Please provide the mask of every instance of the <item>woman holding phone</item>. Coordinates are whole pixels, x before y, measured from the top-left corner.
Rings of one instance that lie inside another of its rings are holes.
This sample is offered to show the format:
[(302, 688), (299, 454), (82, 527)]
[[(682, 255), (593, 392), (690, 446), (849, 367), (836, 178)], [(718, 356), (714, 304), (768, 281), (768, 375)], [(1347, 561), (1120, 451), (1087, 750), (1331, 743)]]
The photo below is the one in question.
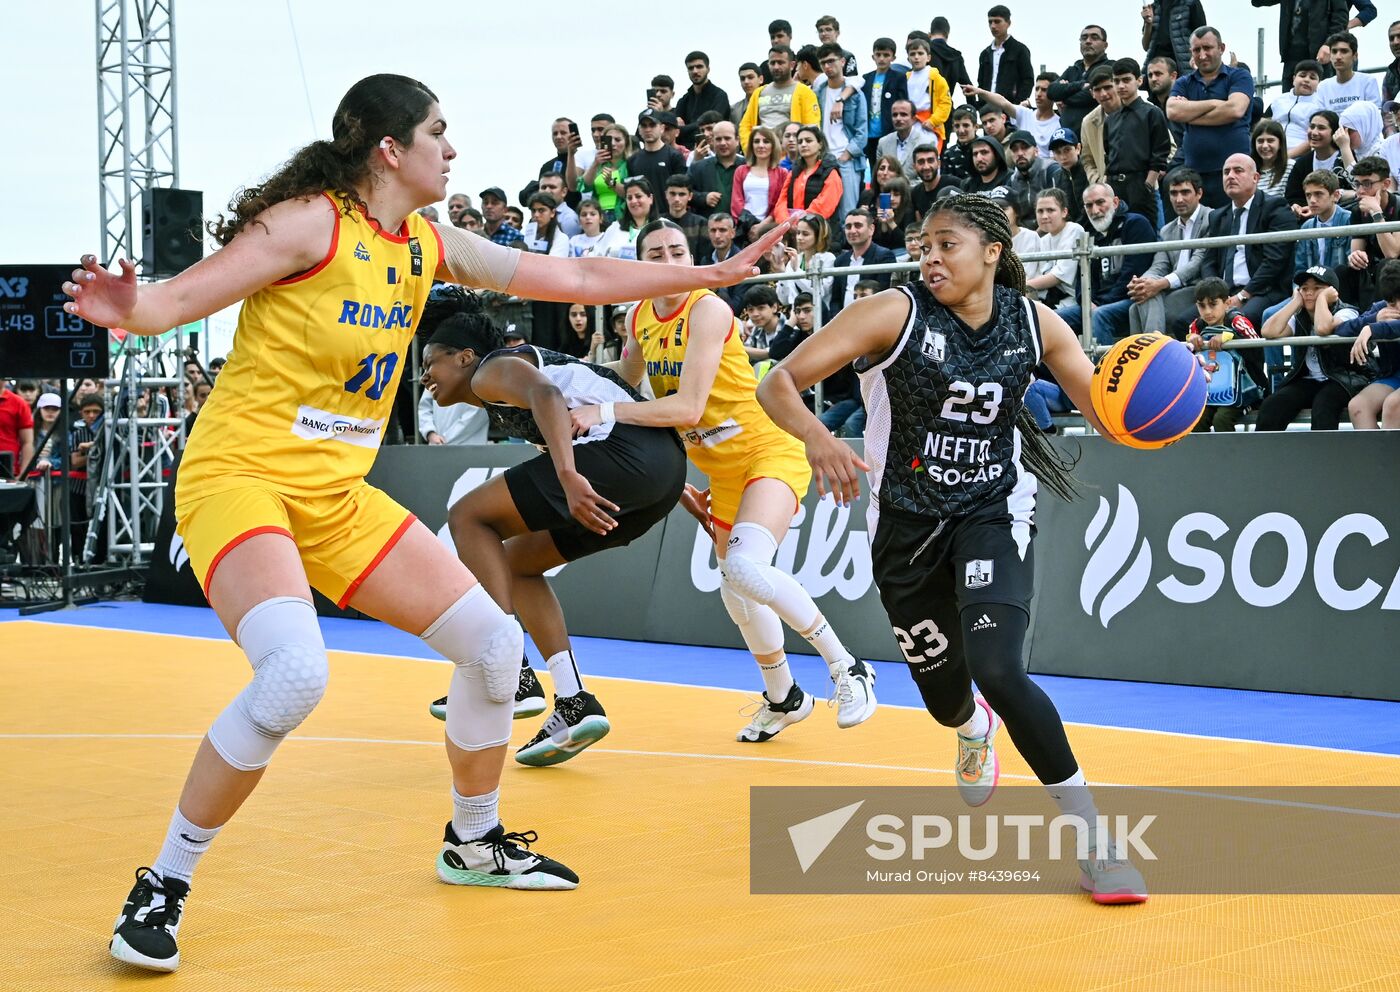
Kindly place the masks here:
[(623, 192), (623, 183), (628, 176), (626, 162), (632, 152), (631, 138), (625, 128), (611, 123), (604, 130), (600, 139), (597, 156), (584, 173), (579, 182), (579, 191), (593, 194), (601, 210), (604, 227), (618, 220), (620, 203)]

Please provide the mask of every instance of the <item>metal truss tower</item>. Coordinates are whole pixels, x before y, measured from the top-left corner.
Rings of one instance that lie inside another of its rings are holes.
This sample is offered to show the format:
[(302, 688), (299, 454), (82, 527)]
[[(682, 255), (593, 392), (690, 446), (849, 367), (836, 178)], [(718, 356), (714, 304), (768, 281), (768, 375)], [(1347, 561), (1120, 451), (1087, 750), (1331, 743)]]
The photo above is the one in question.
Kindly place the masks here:
[[(96, 0), (101, 261), (110, 267), (121, 256), (139, 263), (142, 251), (141, 200), (145, 190), (179, 184), (175, 71), (174, 0)], [(107, 412), (99, 477), (88, 484), (96, 486), (94, 513), (83, 558), (92, 559), (98, 531), (106, 524), (109, 557), (139, 563), (149, 553), (168, 487), (163, 476), (174, 450), (183, 445), (183, 410), (165, 411), (155, 402), (139, 413), (137, 399), (145, 391), (176, 383), (184, 396), (179, 334), (162, 345), (158, 337), (126, 336), (112, 378), (107, 381)]]

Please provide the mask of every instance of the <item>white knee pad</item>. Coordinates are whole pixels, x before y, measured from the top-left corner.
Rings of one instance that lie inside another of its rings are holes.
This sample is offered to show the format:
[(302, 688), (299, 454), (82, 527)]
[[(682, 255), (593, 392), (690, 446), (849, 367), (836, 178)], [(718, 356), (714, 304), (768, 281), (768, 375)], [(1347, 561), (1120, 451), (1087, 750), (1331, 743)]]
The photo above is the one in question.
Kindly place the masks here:
[(445, 731), (452, 742), (464, 750), (480, 750), (509, 743), (513, 714), (513, 700), (518, 687), (524, 636), (518, 621), (503, 612), (480, 584), (467, 592), (421, 635), (424, 642), (457, 666), (449, 688)]
[(784, 638), (781, 621), (771, 608), (746, 599), (735, 590), (728, 577), (725, 563), (721, 562), (721, 577), (720, 592), (721, 598), (732, 620), (738, 628), (749, 651), (756, 656), (768, 655), (784, 649)]
[(752, 521), (735, 524), (726, 552), (725, 570), (735, 590), (746, 599), (772, 608), (781, 620), (798, 632), (807, 631), (821, 614), (814, 601), (797, 580), (771, 564), (779, 543), (765, 527)]
[(262, 602), (247, 612), (236, 630), (236, 640), (246, 653), (254, 669), (254, 678), (215, 721), (208, 734), (211, 743), (228, 764), (247, 772), (265, 767), (283, 738), (303, 722), (323, 696), (328, 680), (328, 664), (323, 639), (312, 604), (298, 597), (278, 597)]

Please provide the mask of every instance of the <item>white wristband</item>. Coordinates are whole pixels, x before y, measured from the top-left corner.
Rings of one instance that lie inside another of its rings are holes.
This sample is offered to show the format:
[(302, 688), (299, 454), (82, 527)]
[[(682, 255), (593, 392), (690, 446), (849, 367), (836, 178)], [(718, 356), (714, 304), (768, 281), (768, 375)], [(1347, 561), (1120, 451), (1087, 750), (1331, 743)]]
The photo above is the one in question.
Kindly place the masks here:
[(601, 423), (605, 424), (615, 422), (615, 401), (609, 401), (599, 404)]

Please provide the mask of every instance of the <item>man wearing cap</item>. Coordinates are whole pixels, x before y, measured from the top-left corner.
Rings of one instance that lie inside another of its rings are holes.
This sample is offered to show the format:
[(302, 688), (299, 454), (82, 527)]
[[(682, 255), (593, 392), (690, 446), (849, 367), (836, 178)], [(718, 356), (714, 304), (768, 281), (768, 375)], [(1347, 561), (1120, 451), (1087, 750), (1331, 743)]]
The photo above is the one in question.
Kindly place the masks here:
[(1119, 110), (1107, 117), (1105, 124), (1105, 145), (1107, 178), (1131, 210), (1158, 224), (1160, 212), (1157, 189), (1160, 177), (1165, 174), (1173, 149), (1166, 117), (1156, 106), (1140, 97), (1141, 73), (1136, 59), (1124, 58), (1113, 63), (1113, 80), (1120, 104)]
[(985, 193), (1000, 187), (1005, 187), (1009, 178), (1004, 148), (999, 140), (985, 136), (980, 136), (973, 139), (969, 148), (973, 169), (973, 177), (964, 184), (965, 193)]
[(1011, 134), (1007, 142), (1011, 165), (1007, 182), (1008, 190), (1019, 197), (1024, 203), (1033, 204), (1040, 191), (1052, 185), (1048, 172), (1046, 160), (1039, 155), (1035, 137), (1027, 130), (1017, 130)]
[[(1350, 400), (1370, 383), (1371, 376), (1362, 368), (1351, 364), (1350, 350), (1343, 346), (1323, 347), (1294, 345), (1293, 368), (1277, 389), (1260, 406), (1255, 431), (1283, 431), (1303, 409), (1312, 408), (1311, 430), (1336, 430), (1346, 413)], [(1356, 309), (1340, 300), (1337, 277), (1334, 271), (1321, 265), (1295, 272), (1292, 297), (1267, 320), (1261, 330), (1262, 337), (1273, 339), (1294, 336), (1330, 335), (1341, 324), (1358, 316)]]
[(1050, 152), (1059, 169), (1052, 177), (1051, 186), (1063, 190), (1069, 202), (1069, 215), (1071, 220), (1083, 226), (1086, 222), (1083, 210), (1083, 194), (1090, 181), (1085, 168), (1080, 159), (1080, 146), (1078, 137), (1072, 129), (1060, 128), (1052, 134), (1049, 143)]
[(34, 454), (34, 420), (28, 404), (4, 384), (4, 378), (0, 375), (0, 456), (7, 454), (11, 463), (8, 467), (0, 463), (0, 477), (19, 473), (27, 466)]
[(675, 174), (687, 172), (686, 156), (673, 146), (665, 142), (663, 128), (667, 125), (676, 126), (676, 117), (671, 112), (648, 107), (638, 114), (638, 126), (640, 137), (640, 147), (626, 162), (628, 177), (642, 176), (648, 179), (658, 198), (665, 190), (668, 177)]
[(481, 210), (485, 222), (484, 235), (496, 244), (507, 246), (524, 239), (521, 232), (507, 221), (505, 212), (507, 204), (506, 195), (500, 187), (493, 186), (482, 191), (479, 195)]

